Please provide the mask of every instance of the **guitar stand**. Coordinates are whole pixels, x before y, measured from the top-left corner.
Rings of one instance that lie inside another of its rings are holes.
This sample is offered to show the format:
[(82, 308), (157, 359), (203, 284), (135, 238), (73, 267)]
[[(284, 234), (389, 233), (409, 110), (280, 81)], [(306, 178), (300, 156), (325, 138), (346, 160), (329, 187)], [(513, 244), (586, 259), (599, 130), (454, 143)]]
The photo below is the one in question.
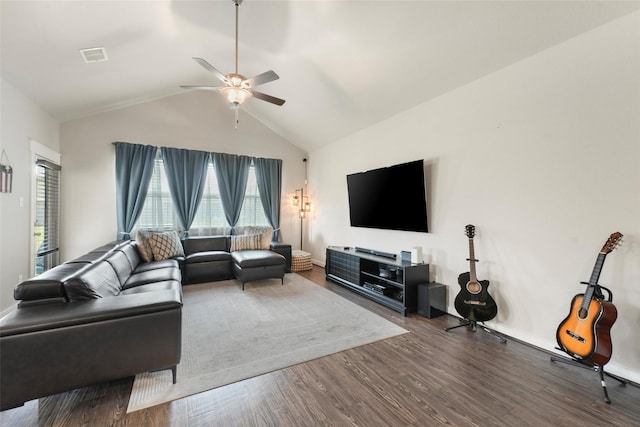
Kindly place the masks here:
[[(598, 298), (605, 301), (605, 297), (603, 293), (602, 294), (603, 289), (606, 293), (607, 291), (607, 296), (606, 301), (611, 302), (612, 302), (613, 295), (611, 291), (611, 290), (606, 287), (599, 284), (596, 284), (594, 290), (594, 297)], [(579, 283), (589, 285), (589, 282), (581, 282)]]
[[(586, 369), (589, 369), (599, 373), (601, 384), (603, 391), (605, 403), (610, 404), (611, 402), (610, 397), (609, 399), (606, 383), (604, 377), (605, 375), (614, 379), (621, 383), (624, 387), (628, 382), (622, 378), (604, 371), (604, 367), (598, 365), (588, 364), (574, 358), (551, 356), (550, 360), (553, 362), (559, 362)], [(606, 301), (611, 302), (613, 297), (611, 290), (604, 286), (597, 284), (596, 283), (594, 291), (594, 297), (605, 300), (605, 296), (602, 291), (604, 290), (607, 294)], [(581, 284), (589, 285), (589, 282), (581, 282)], [(560, 348), (556, 347), (557, 350), (564, 351)]]
[(605, 372), (603, 366), (586, 364), (576, 359), (571, 359), (563, 357), (551, 356), (550, 360), (553, 362), (559, 362), (586, 369), (589, 369), (599, 373), (605, 403), (610, 404), (611, 401), (609, 397), (605, 380), (605, 375), (614, 379), (621, 383), (625, 387), (628, 383), (626, 380), (618, 376)]
[[(460, 319), (461, 324), (450, 327), (444, 328), (447, 332), (450, 330), (462, 327), (467, 326), (475, 333), (478, 327), (478, 322), (474, 320), (464, 319)], [(485, 327), (484, 325), (480, 325), (481, 330), (482, 330), (497, 341), (501, 343), (506, 343), (507, 340), (503, 337), (495, 332)]]

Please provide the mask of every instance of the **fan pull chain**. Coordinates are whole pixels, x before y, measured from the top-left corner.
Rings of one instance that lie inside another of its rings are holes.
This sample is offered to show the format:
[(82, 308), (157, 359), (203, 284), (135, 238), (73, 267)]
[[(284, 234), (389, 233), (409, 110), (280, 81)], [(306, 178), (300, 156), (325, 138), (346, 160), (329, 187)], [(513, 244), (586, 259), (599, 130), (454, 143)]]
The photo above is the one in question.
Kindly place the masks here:
[(235, 128), (236, 132), (238, 130), (239, 118), (239, 111), (237, 108), (235, 111)]

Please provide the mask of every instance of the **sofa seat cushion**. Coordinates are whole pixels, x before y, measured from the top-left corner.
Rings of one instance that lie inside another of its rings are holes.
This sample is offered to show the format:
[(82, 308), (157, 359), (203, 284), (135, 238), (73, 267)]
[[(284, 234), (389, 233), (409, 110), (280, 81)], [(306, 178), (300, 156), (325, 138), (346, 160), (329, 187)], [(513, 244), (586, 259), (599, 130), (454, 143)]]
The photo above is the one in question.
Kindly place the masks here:
[(235, 264), (242, 268), (262, 267), (285, 264), (285, 257), (275, 252), (268, 250), (246, 250), (244, 251), (236, 251), (231, 253), (231, 256)]
[(230, 256), (229, 252), (223, 251), (205, 251), (203, 252), (191, 253), (185, 257), (186, 264), (201, 263), (205, 262), (226, 261), (230, 261)]
[(174, 290), (180, 292), (182, 288), (180, 282), (175, 280), (166, 280), (164, 281), (151, 283), (140, 285), (123, 290), (119, 295), (129, 295), (139, 293), (150, 292), (154, 292), (168, 290)]
[(167, 268), (161, 268), (133, 273), (122, 287), (122, 291), (134, 287), (151, 283), (160, 282), (170, 280), (175, 280), (179, 282), (181, 281), (181, 274), (179, 269), (171, 267)]

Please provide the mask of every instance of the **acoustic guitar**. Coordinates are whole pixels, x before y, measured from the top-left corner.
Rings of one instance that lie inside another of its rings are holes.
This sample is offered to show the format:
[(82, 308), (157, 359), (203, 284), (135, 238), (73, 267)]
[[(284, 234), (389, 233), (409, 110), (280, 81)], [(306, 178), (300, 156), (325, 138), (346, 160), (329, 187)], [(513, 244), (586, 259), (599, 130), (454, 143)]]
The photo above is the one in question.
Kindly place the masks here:
[(489, 281), (485, 280), (479, 281), (476, 274), (476, 263), (473, 239), (475, 235), (475, 225), (467, 225), (465, 228), (465, 233), (468, 238), (469, 244), (469, 253), (470, 271), (459, 275), (458, 280), (461, 289), (455, 299), (454, 305), (458, 313), (467, 320), (483, 322), (493, 319), (497, 314), (497, 306), (494, 300), (488, 292)]
[(557, 341), (561, 349), (575, 359), (583, 363), (591, 365), (603, 366), (611, 359), (612, 347), (610, 333), (611, 328), (617, 317), (617, 309), (610, 300), (612, 295), (609, 293), (609, 301), (605, 301), (600, 287), (597, 283), (607, 254), (611, 252), (620, 243), (622, 236), (620, 232), (614, 232), (608, 239), (599, 253), (589, 282), (581, 282), (587, 285), (585, 293), (575, 295), (572, 300), (569, 314), (558, 327), (556, 334)]

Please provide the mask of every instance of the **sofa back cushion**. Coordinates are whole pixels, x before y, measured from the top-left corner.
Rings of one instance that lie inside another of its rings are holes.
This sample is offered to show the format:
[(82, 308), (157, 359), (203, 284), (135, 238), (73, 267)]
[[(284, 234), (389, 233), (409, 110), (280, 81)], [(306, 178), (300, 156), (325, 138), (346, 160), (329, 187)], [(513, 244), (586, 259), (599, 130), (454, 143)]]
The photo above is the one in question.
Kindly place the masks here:
[(105, 260), (108, 264), (109, 263), (117, 275), (120, 286), (122, 286), (128, 279), (132, 273), (133, 269), (131, 265), (127, 256), (122, 251), (118, 250), (110, 254)]
[(218, 251), (224, 251), (228, 252), (230, 247), (229, 236), (207, 236), (205, 237), (190, 237), (183, 240), (184, 253), (187, 255), (199, 252)]
[(128, 260), (131, 266), (132, 270), (135, 270), (137, 266), (143, 262), (142, 258), (139, 251), (137, 247), (137, 243), (131, 240), (130, 244), (120, 249), (120, 251), (124, 253)]
[(75, 276), (64, 282), (64, 289), (70, 301), (79, 301), (100, 298), (117, 295), (121, 289), (120, 281), (116, 272), (109, 262), (104, 261), (100, 261), (78, 272)]
[(85, 254), (81, 256), (66, 262), (67, 264), (72, 263), (95, 263), (100, 261), (114, 251), (123, 247), (128, 244), (128, 241), (119, 241), (114, 241), (96, 248)]
[(230, 252), (248, 250), (256, 250), (261, 249), (261, 235), (257, 234), (250, 235), (231, 235), (231, 241)]

